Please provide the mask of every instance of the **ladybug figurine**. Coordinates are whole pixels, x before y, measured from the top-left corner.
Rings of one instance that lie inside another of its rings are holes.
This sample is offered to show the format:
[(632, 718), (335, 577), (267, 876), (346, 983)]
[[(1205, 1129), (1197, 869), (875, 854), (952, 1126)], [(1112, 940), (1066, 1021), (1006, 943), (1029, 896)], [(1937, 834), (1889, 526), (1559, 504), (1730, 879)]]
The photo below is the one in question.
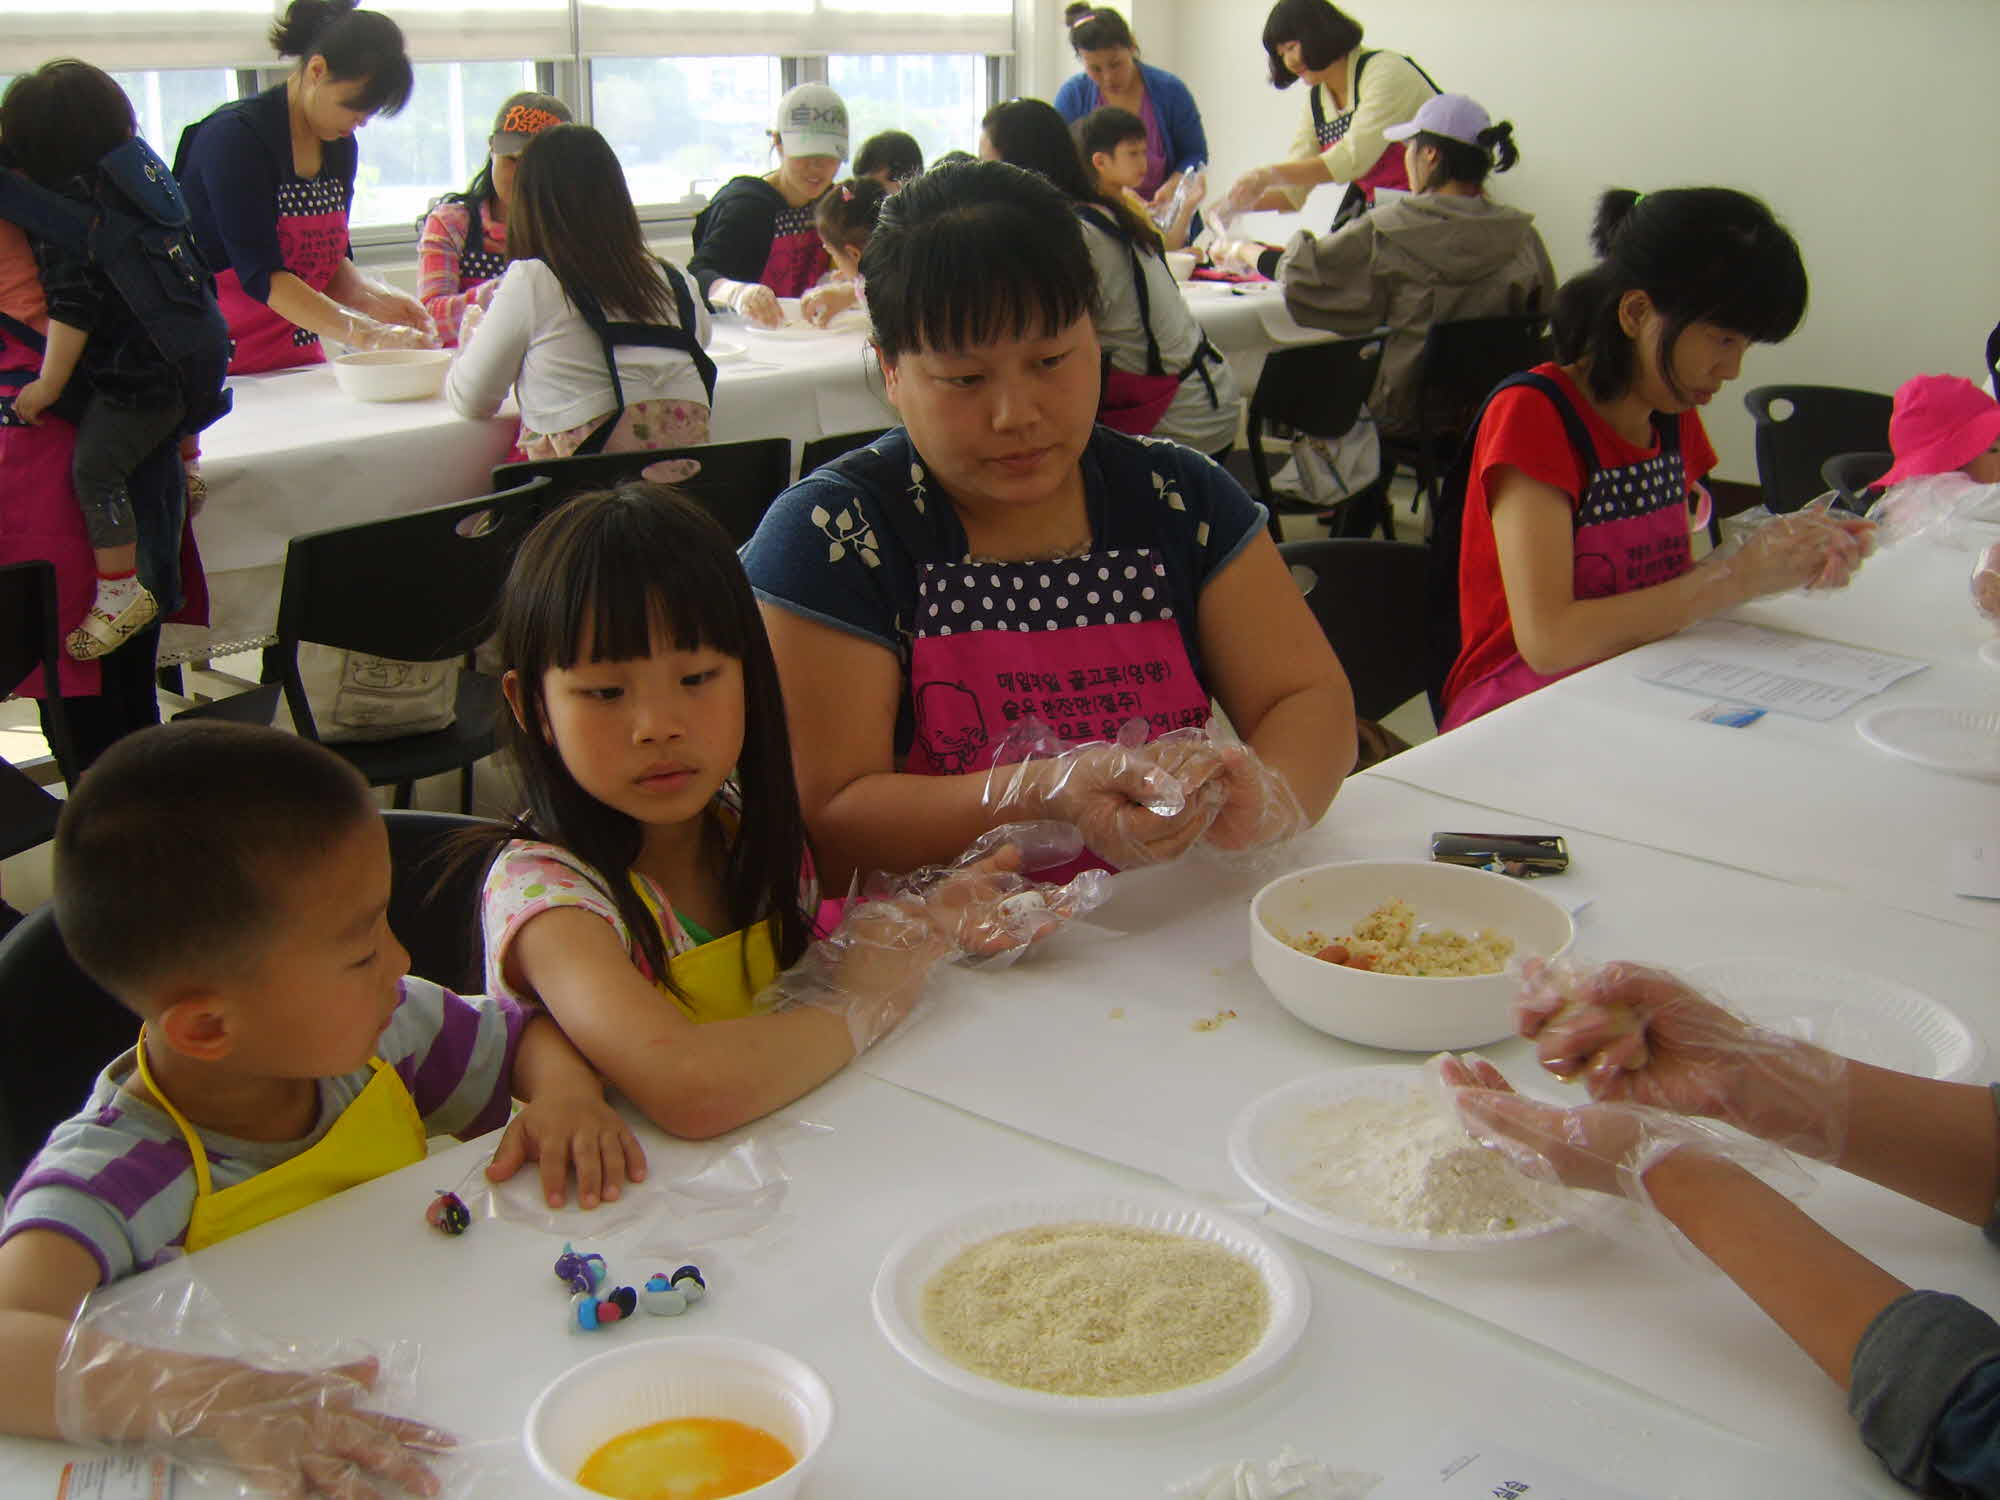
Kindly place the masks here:
[(441, 1190), (426, 1209), (426, 1221), (431, 1227), (448, 1236), (456, 1237), (465, 1233), (473, 1221), (469, 1209), (456, 1193)]

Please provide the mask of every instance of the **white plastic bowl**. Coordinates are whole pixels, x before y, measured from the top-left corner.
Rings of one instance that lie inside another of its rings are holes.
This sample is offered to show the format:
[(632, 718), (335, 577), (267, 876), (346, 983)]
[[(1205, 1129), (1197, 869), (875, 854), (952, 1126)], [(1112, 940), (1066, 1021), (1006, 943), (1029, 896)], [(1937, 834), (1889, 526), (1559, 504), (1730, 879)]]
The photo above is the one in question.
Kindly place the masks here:
[[(1566, 908), (1528, 882), (1461, 866), (1421, 861), (1357, 861), (1318, 866), (1288, 874), (1266, 885), (1251, 902), (1249, 921), (1252, 965), (1280, 1004), (1307, 1025), (1348, 1041), (1386, 1048), (1426, 1052), (1483, 1046), (1513, 1035), (1511, 1007), (1519, 988), (1513, 962), (1532, 956), (1554, 958), (1569, 948), (1575, 924)], [(1382, 974), (1338, 965), (1291, 948), (1283, 939), (1312, 930), (1333, 937), (1349, 931), (1381, 903), (1399, 898), (1410, 904), (1419, 922), (1471, 936), (1489, 928), (1515, 941), (1509, 968), (1489, 975), (1434, 978)]]
[(452, 356), (449, 350), (435, 349), (355, 351), (338, 356), (331, 363), (340, 390), (352, 399), (375, 402), (428, 399), (440, 394)]
[(1190, 251), (1167, 251), (1164, 257), (1176, 281), (1184, 283), (1189, 280), (1198, 263), (1197, 253)]
[(741, 1492), (737, 1500), (792, 1500), (823, 1448), (833, 1426), (834, 1404), (829, 1386), (811, 1366), (784, 1351), (753, 1341), (719, 1336), (665, 1335), (616, 1348), (578, 1364), (551, 1383), (528, 1409), (523, 1440), (532, 1464), (554, 1493), (576, 1500), (603, 1500), (602, 1496), (577, 1484), (574, 1479), (589, 1456), (613, 1437), (653, 1423), (691, 1416), (733, 1420), (760, 1427), (780, 1440), (798, 1457), (792, 1468), (768, 1482)]

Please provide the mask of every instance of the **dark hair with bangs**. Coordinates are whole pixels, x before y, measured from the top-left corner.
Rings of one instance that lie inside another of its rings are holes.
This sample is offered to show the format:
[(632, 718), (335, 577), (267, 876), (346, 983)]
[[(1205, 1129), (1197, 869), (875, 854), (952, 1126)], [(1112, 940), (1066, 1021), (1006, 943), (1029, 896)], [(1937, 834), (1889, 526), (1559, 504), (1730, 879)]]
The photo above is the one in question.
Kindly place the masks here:
[(1069, 198), (1041, 175), (1001, 162), (972, 162), (934, 167), (884, 203), (877, 228), (861, 258), (875, 342), (883, 358), (891, 364), (908, 352), (968, 350), (998, 339), (1039, 337), (1059, 332), (1094, 310), (1097, 279)]
[(1304, 67), (1314, 71), (1325, 69), (1360, 46), (1364, 27), (1326, 0), (1277, 0), (1266, 20), (1262, 35), (1273, 87), (1287, 89), (1297, 80), (1281, 59), (1280, 50), (1286, 43), (1298, 42)]
[(1424, 186), (1428, 192), (1456, 182), (1481, 188), (1490, 172), (1506, 172), (1519, 162), (1519, 151), (1513, 143), (1511, 122), (1502, 121), (1479, 132), (1476, 145), (1427, 131), (1421, 131), (1411, 139), (1411, 144), (1437, 151), (1439, 163), (1437, 174)]
[(886, 172), (890, 181), (900, 184), (920, 174), (925, 168), (920, 144), (911, 134), (898, 130), (888, 130), (876, 134), (865, 141), (855, 156), (851, 169), (854, 178), (869, 178), (880, 172)]
[(572, 302), (581, 305), (580, 293), (596, 300), (610, 318), (674, 326), (676, 300), (660, 262), (648, 251), (619, 159), (601, 134), (588, 125), (558, 124), (538, 132), (520, 154), (514, 188), (507, 208), (509, 257), (517, 260), (540, 259), (552, 270)]
[(1161, 253), (1165, 246), (1156, 227), (1126, 197), (1101, 190), (1094, 169), (1080, 150), (1077, 139), (1052, 105), (1037, 99), (1017, 99), (994, 106), (982, 120), (982, 129), (1001, 160), (1044, 176), (1075, 204), (1088, 204), (1108, 212), (1128, 236), (1145, 249)]
[(1682, 334), (1695, 322), (1711, 323), (1759, 343), (1782, 343), (1802, 322), (1808, 302), (1808, 279), (1796, 241), (1758, 198), (1724, 187), (1670, 189), (1643, 195), (1624, 189), (1607, 190), (1600, 201), (1591, 239), (1601, 261), (1562, 285), (1553, 304), (1552, 330), (1558, 361), (1583, 364), (1590, 392), (1599, 400), (1615, 400), (1631, 389), (1636, 369), (1635, 346), (1620, 322), (1619, 303), (1630, 290), (1644, 291), (1664, 320), (1657, 357), (1663, 377), (1677, 399), (1683, 395), (1675, 383), (1672, 354)]
[(297, 57), (302, 67), (314, 57), (325, 58), (329, 77), (339, 82), (358, 81), (362, 84), (351, 107), (390, 117), (400, 112), (413, 92), (414, 76), (399, 26), (385, 14), (356, 8), (356, 0), (292, 0), (283, 17), (270, 29), (269, 40), (279, 57)]
[(194, 976), (247, 974), (281, 933), (297, 891), (308, 887), (331, 846), (380, 816), (364, 780), (348, 763), (315, 741), (269, 727), (209, 720), (150, 727), (119, 740), (80, 778), (62, 809), (54, 845), (54, 909), (64, 942), (82, 970), (127, 1005), (142, 1012), (155, 987)]
[(13, 79), (0, 99), (0, 139), (16, 164), (41, 186), (61, 192), (76, 175), (90, 172), (100, 158), (137, 134), (137, 120), (128, 96), (107, 72), (78, 59), (59, 59)]
[(516, 675), (522, 723), (503, 715), (501, 745), (511, 752), (526, 808), (514, 826), (498, 833), (477, 832), (467, 844), (489, 858), (510, 838), (541, 839), (572, 852), (600, 874), (653, 974), (670, 988), (664, 939), (629, 877), (643, 844), (644, 825), (595, 799), (576, 782), (543, 726), (545, 673), (576, 666), (587, 638), (595, 660), (631, 660), (651, 655), (656, 634), (681, 649), (710, 648), (740, 661), (744, 680), (744, 735), (735, 775), (742, 794), (741, 821), (727, 854), (724, 882), (731, 922), (738, 930), (770, 917), (779, 967), (795, 964), (811, 942), (813, 915), (800, 904), (800, 878), (810, 846), (797, 794), (776, 664), (746, 575), (722, 527), (695, 502), (665, 485), (633, 482), (576, 497), (543, 519), (522, 542), (501, 597), (496, 640), (503, 665)]
[(1143, 143), (1146, 139), (1146, 127), (1139, 116), (1118, 107), (1106, 105), (1080, 118), (1071, 128), (1079, 153), (1088, 166), (1097, 153), (1113, 153), (1120, 145), (1135, 140)]
[(1128, 23), (1118, 11), (1074, 2), (1065, 8), (1064, 17), (1073, 50), (1077, 54), (1119, 48), (1138, 51), (1138, 43)]
[(865, 247), (875, 230), (883, 206), (891, 194), (879, 180), (858, 174), (851, 179), (822, 194), (814, 209), (815, 228), (824, 242), (846, 248)]

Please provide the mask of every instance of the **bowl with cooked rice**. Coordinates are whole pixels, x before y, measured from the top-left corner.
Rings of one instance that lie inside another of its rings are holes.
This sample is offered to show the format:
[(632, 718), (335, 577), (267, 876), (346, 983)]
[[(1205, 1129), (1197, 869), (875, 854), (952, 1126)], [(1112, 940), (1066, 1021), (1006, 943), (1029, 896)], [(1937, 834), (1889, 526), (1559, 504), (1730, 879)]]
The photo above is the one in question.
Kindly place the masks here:
[(1484, 1046), (1510, 1036), (1519, 962), (1529, 956), (1552, 959), (1567, 950), (1575, 934), (1569, 911), (1529, 882), (1461, 866), (1419, 861), (1349, 861), (1296, 870), (1269, 883), (1252, 900), (1249, 919), (1252, 966), (1281, 1005), (1309, 1026), (1345, 1040), (1389, 1049), (1427, 1051)]

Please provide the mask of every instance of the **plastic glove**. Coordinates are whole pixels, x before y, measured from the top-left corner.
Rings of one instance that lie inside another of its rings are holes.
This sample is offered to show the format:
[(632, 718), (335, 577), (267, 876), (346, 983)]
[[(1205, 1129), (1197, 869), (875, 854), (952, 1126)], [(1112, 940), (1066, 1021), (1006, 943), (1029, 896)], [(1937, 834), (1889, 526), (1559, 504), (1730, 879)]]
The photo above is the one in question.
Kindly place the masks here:
[(826, 327), (834, 317), (856, 305), (857, 299), (856, 290), (851, 281), (818, 285), (807, 290), (801, 298), (801, 315), (808, 324), (817, 327)]
[(418, 299), (385, 282), (363, 278), (353, 293), (351, 307), (383, 323), (406, 327), (425, 335), (431, 342), (424, 347), (436, 347), (437, 332), (434, 319)]
[(760, 1005), (776, 1009), (804, 1004), (838, 1012), (845, 1017), (857, 1056), (902, 1022), (922, 997), (925, 978), (937, 964), (959, 957), (1006, 963), (1066, 922), (1100, 905), (1110, 893), (1103, 871), (1087, 871), (1061, 888), (1036, 884), (1019, 872), (1070, 861), (1082, 850), (1075, 830), (1044, 822), (993, 829), (950, 866), (927, 867), (903, 876), (870, 876), (860, 905), (853, 906), (835, 931), (817, 943), (758, 997)]
[(1276, 174), (1271, 167), (1258, 167), (1240, 176), (1230, 189), (1222, 205), (1230, 217), (1253, 210), (1254, 205), (1276, 184)]
[(1620, 961), (1593, 968), (1529, 959), (1523, 966), (1524, 987), (1514, 1013), (1519, 1032), (1535, 1041), (1541, 1064), (1561, 1078), (1582, 1080), (1595, 1100), (1628, 1103), (1720, 1120), (1761, 1139), (1819, 1160), (1836, 1160), (1845, 1143), (1849, 1110), (1847, 1059), (1809, 1043), (1755, 1026), (1709, 1000), (1669, 972)]
[(739, 314), (758, 326), (773, 329), (783, 326), (783, 312), (775, 292), (763, 283), (731, 281), (725, 278), (719, 278), (710, 285), (708, 294), (711, 301)]
[(462, 349), (469, 345), (473, 337), (486, 315), (486, 308), (477, 302), (468, 305), (461, 317), (458, 338), (458, 346)]
[(1873, 548), (1874, 523), (1859, 518), (1842, 516), (1818, 509), (1806, 509), (1769, 518), (1756, 526), (1738, 547), (1715, 555), (1701, 564), (1733, 578), (1740, 597), (1747, 600), (1797, 589), (1819, 590), (1843, 587)]
[(56, 1372), (55, 1400), (58, 1422), (65, 1439), (84, 1445), (136, 1444), (194, 1464), (219, 1458), (254, 1489), (285, 1496), (324, 1495), (350, 1500), (400, 1493), (436, 1496), (442, 1487), (425, 1460), (454, 1446), (452, 1437), (429, 1426), (358, 1406), (377, 1384), (381, 1365), (375, 1358), (300, 1373), (266, 1369), (234, 1359), (188, 1354), (113, 1338), (90, 1328), (88, 1303), (68, 1338)]
[(1284, 774), (1262, 762), (1255, 752), (1213, 719), (1205, 728), (1173, 731), (1150, 744), (1159, 764), (1190, 785), (1199, 785), (1216, 804), (1216, 812), (1198, 848), (1233, 855), (1267, 850), (1301, 832), (1307, 825), (1306, 817)]
[(1580, 1190), (1627, 1198), (1648, 1210), (1653, 1208), (1644, 1186), (1645, 1172), (1672, 1153), (1686, 1148), (1723, 1154), (1723, 1141), (1698, 1124), (1672, 1114), (1625, 1105), (1589, 1105), (1565, 1109), (1518, 1096), (1494, 1066), (1482, 1058), (1442, 1056), (1427, 1063), (1436, 1081), (1444, 1086), (1463, 1126), (1477, 1143), (1501, 1154), (1515, 1170), (1532, 1179)]
[(1223, 269), (1242, 275), (1257, 273), (1260, 259), (1268, 246), (1256, 240), (1226, 240), (1217, 242), (1211, 253), (1214, 262)]
[(396, 323), (381, 322), (365, 314), (349, 309), (342, 309), (334, 326), (327, 335), (353, 350), (419, 349), (437, 347), (435, 335), (421, 329)]
[(1162, 763), (1162, 752), (1146, 742), (1144, 720), (1129, 720), (1116, 740), (1067, 748), (1046, 724), (1031, 718), (1018, 722), (1003, 742), (983, 787), (982, 804), (990, 812), (1034, 819), (1056, 819), (1074, 826), (1091, 852), (1118, 869), (1154, 864), (1177, 858), (1200, 840), (1223, 807), (1223, 789), (1206, 785), (1222, 771), (1221, 756), (1211, 747), (1172, 750), (1173, 769)]
[(1970, 582), (1970, 591), (1975, 608), (1981, 616), (2000, 629), (2000, 541), (1987, 546), (1973, 567)]

